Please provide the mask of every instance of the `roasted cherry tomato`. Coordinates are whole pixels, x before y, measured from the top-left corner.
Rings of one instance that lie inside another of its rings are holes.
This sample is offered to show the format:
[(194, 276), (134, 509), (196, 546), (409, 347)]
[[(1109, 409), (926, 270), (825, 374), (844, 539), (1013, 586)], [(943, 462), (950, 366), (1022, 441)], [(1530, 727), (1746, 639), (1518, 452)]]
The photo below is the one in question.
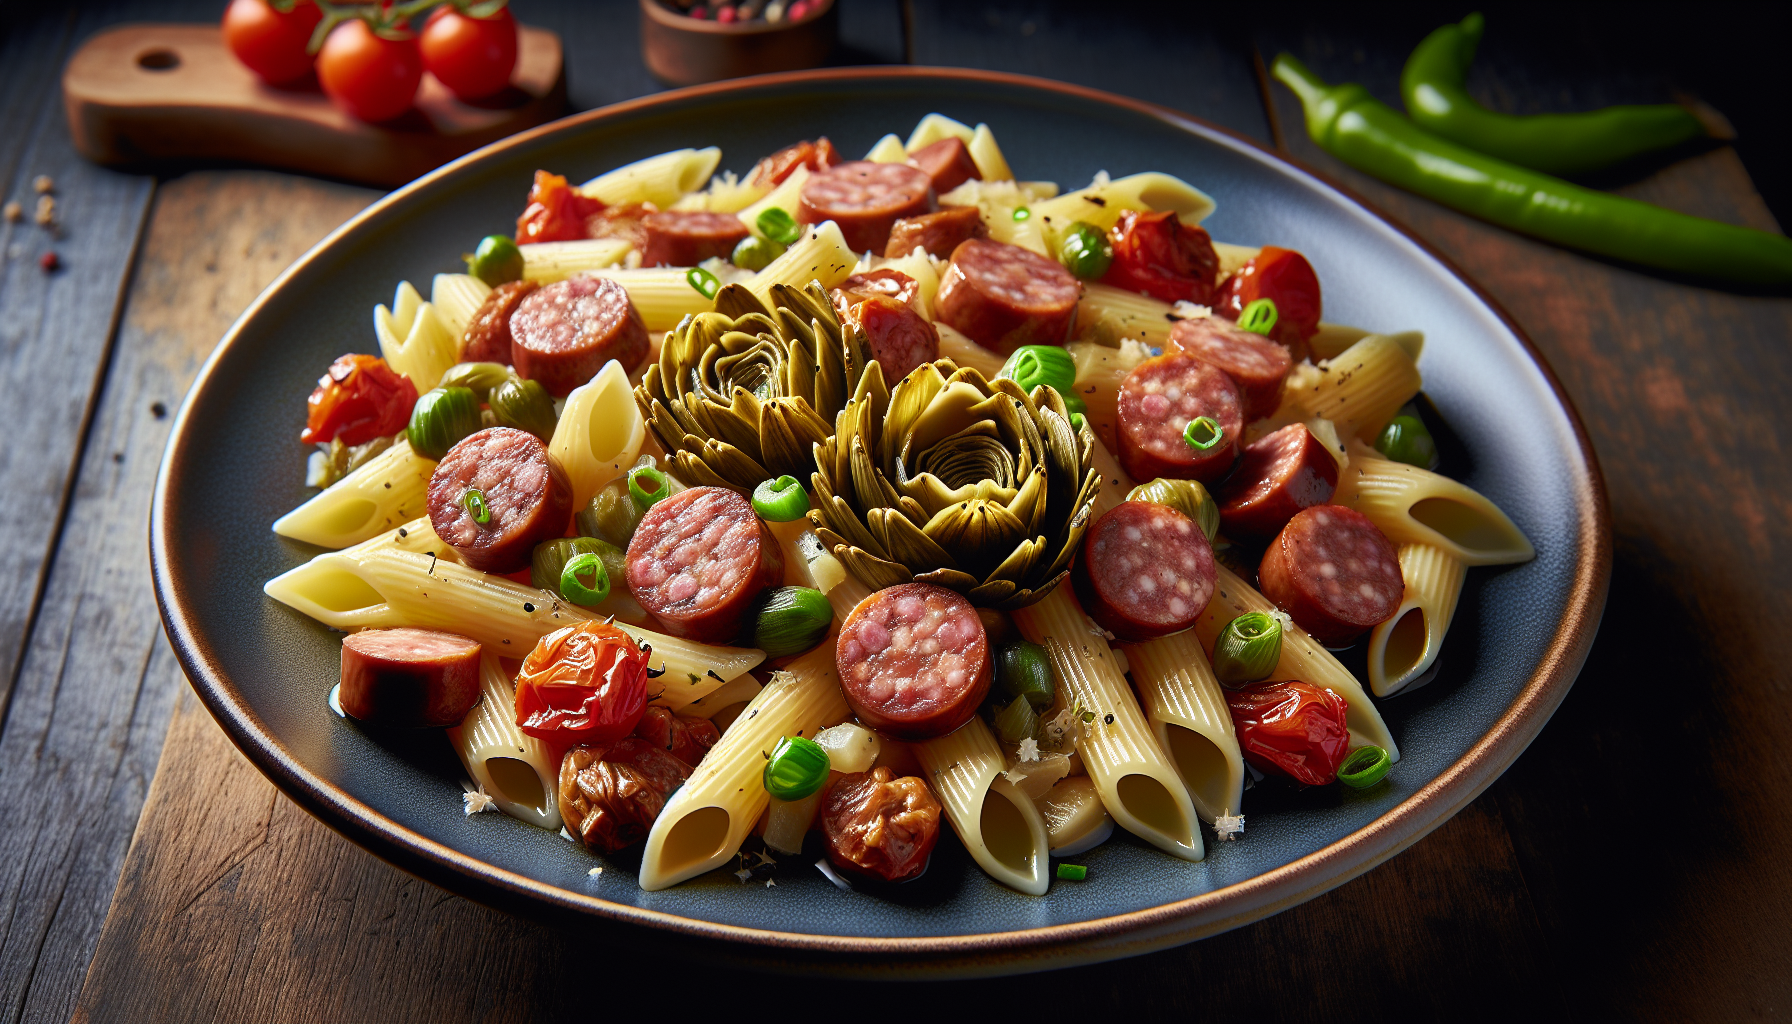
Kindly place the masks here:
[(839, 152), (825, 136), (814, 142), (804, 140), (762, 159), (748, 175), (748, 181), (767, 189), (781, 183), (793, 173), (798, 166), (805, 166), (812, 172), (829, 168), (842, 162)]
[(1205, 305), (1212, 300), (1219, 261), (1207, 232), (1199, 226), (1183, 225), (1174, 211), (1149, 212), (1125, 211), (1107, 236), (1114, 257), (1102, 279), (1104, 283), (1146, 294), (1167, 302), (1183, 300)]
[(393, 119), (411, 108), (424, 70), (416, 39), (403, 29), (376, 31), (360, 18), (350, 18), (332, 30), (317, 56), (316, 68), (322, 89), (348, 113), (362, 121), (379, 122)]
[(517, 33), (515, 21), (507, 6), (487, 17), (479, 18), (444, 4), (429, 17), (419, 38), (419, 44), (425, 68), (462, 100), (476, 100), (494, 95), (508, 86), (517, 58)]
[(1278, 316), (1271, 338), (1294, 349), (1299, 359), (1307, 341), (1317, 332), (1322, 310), (1320, 285), (1312, 266), (1299, 252), (1266, 245), (1258, 255), (1238, 270), (1222, 284), (1212, 305), (1216, 313), (1235, 321), (1252, 301), (1265, 298), (1274, 301)]
[(223, 16), (222, 29), (228, 47), (236, 58), (264, 81), (276, 85), (294, 82), (311, 73), (313, 61), (307, 50), (310, 37), (323, 15), (311, 0), (296, 0), (288, 10), (282, 11), (266, 0), (233, 0)]
[(368, 355), (350, 354), (336, 359), (307, 400), (307, 425), (300, 438), (303, 443), (327, 443), (338, 439), (350, 446), (362, 444), (377, 437), (394, 435), (406, 429), (418, 394), (412, 382), (387, 366), (382, 359)]
[(1262, 771), (1287, 775), (1307, 785), (1323, 785), (1335, 781), (1337, 769), (1349, 752), (1350, 740), (1346, 724), (1347, 704), (1334, 691), (1301, 681), (1263, 682), (1225, 694), (1243, 757)]
[(942, 806), (920, 777), (893, 778), (890, 768), (879, 766), (871, 771), (834, 777), (820, 804), (820, 823), (828, 844), (829, 860), (839, 869), (884, 882), (908, 881), (923, 872), (939, 835)]
[(591, 238), (590, 220), (604, 211), (605, 205), (599, 200), (583, 196), (570, 186), (564, 176), (537, 169), (525, 211), (517, 219), (516, 240), (518, 244)]
[(650, 651), (619, 628), (594, 620), (563, 628), (545, 636), (527, 656), (516, 679), (515, 700), (517, 726), (524, 732), (560, 746), (575, 744), (608, 744), (630, 734), (642, 717), (646, 703), (646, 675)]

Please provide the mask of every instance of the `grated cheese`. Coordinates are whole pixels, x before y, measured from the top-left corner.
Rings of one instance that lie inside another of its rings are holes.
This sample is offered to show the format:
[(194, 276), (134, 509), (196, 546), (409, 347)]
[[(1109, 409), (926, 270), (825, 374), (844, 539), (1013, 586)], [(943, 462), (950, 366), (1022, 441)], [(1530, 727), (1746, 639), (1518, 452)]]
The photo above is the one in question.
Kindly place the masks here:
[(1023, 737), (1020, 741), (1018, 747), (1018, 757), (1021, 762), (1036, 762), (1040, 761), (1038, 741), (1032, 737)]
[(466, 816), (496, 809), (496, 800), (485, 791), (482, 784), (475, 788), (471, 783), (463, 781), (463, 811)]
[(1216, 817), (1214, 824), (1217, 841), (1232, 841), (1244, 833), (1244, 818), (1242, 814), (1234, 816), (1222, 814)]

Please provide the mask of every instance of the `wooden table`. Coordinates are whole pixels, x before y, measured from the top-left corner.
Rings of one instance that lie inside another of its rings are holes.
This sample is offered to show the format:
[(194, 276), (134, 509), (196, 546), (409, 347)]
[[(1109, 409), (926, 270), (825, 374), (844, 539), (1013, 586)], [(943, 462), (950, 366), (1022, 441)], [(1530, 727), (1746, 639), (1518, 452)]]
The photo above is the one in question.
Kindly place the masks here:
[[(1565, 1009), (1652, 1018), (1772, 1016), (1792, 1001), (1792, 631), (1792, 559), (1783, 524), (1792, 510), (1785, 411), (1792, 406), (1792, 300), (1720, 292), (1656, 278), (1520, 239), (1342, 169), (1308, 143), (1291, 97), (1262, 76), (1263, 59), (1289, 48), (1331, 79), (1356, 78), (1393, 101), (1400, 61), (1438, 15), (1268, 9), (1198, 22), (1180, 4), (1063, 6), (848, 0), (843, 13), (847, 61), (961, 64), (1054, 76), (1175, 106), (1267, 142), (1352, 188), (1444, 251), (1526, 326), (1580, 408), (1605, 468), (1616, 530), (1616, 568), (1602, 634), (1575, 689), (1530, 751), (1475, 803), (1397, 859), (1284, 914), (1181, 949), (1037, 979), (946, 983), (925, 991), (1017, 1014), (1033, 1008), (1268, 1017), (1497, 1016)], [(545, 926), (465, 901), (390, 868), (296, 809), (233, 749), (190, 693), (159, 629), (143, 538), (150, 489), (173, 409), (227, 324), (287, 262), (376, 195), (362, 189), (259, 170), (208, 169), (152, 180), (85, 166), (69, 151), (55, 80), (72, 47), (99, 27), (125, 20), (210, 20), (220, 3), (146, 0), (113, 8), (0, 14), (0, 183), (30, 210), (34, 175), (53, 177), (64, 227), (53, 236), (27, 223), (0, 225), (0, 368), (15, 415), (0, 464), (0, 650), (9, 676), (0, 697), (0, 1019), (516, 1019), (601, 1014), (619, 992), (679, 1009), (688, 965), (645, 961), (574, 928)], [(1768, 80), (1725, 73), (1783, 48), (1784, 24), (1724, 35), (1725, 19), (1607, 31), (1613, 12), (1526, 12), (1495, 12), (1475, 87), (1486, 101), (1517, 112), (1656, 99), (1680, 85), (1720, 103)], [(631, 3), (518, 0), (527, 17), (566, 38), (573, 104), (590, 107), (655, 90), (637, 55)], [(1666, 206), (1773, 230), (1776, 225), (1734, 150), (1722, 147), (1610, 184)], [(870, 984), (820, 980), (760, 991), (790, 1007), (875, 1006), (892, 996)], [(1783, 172), (1785, 123), (1744, 121), (1744, 152)], [(36, 260), (52, 247), (65, 268), (46, 275)], [(753, 981), (724, 971), (705, 988)]]

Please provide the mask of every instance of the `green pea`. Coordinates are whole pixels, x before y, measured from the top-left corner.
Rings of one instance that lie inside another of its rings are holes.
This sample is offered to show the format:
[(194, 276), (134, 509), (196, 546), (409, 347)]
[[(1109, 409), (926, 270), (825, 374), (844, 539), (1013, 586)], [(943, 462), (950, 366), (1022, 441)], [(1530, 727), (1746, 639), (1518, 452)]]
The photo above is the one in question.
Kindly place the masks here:
[(481, 428), (478, 399), (472, 390), (462, 387), (435, 388), (417, 400), (413, 408), (407, 431), (407, 437), (413, 450), (428, 459), (439, 460), (456, 444)]
[(825, 594), (818, 590), (796, 586), (787, 586), (772, 589), (759, 608), (753, 630), (753, 644), (773, 659), (810, 650), (825, 638), (832, 623), (833, 609)]
[(1404, 414), (1393, 418), (1376, 439), (1375, 448), (1390, 460), (1428, 469), (1434, 468), (1438, 459), (1436, 444), (1429, 431), (1418, 417)]
[(1055, 682), (1048, 655), (1044, 648), (1029, 641), (1019, 640), (1002, 646), (997, 653), (995, 672), (996, 686), (1005, 697), (1025, 697), (1033, 707), (1042, 709), (1051, 706), (1055, 697)]
[(1040, 385), (1050, 385), (1068, 400), (1075, 382), (1075, 362), (1063, 347), (1048, 345), (1026, 345), (1017, 349), (1009, 356), (996, 376), (1010, 378), (1029, 395)]
[(565, 592), (562, 588), (566, 567), (580, 556), (588, 554), (596, 556), (609, 582), (603, 585), (608, 589), (626, 579), (626, 556), (623, 550), (595, 537), (582, 536), (573, 538), (556, 538), (537, 545), (531, 554), (530, 583), (537, 588), (560, 594), (572, 603), (585, 604), (576, 596)]
[(497, 424), (526, 431), (538, 437), (545, 443), (551, 440), (557, 424), (553, 398), (539, 382), (512, 377), (490, 391), (489, 405)]
[(493, 389), (511, 378), (511, 372), (507, 366), (494, 362), (466, 362), (453, 365), (443, 376), (437, 387), (462, 387), (470, 389), (483, 401)]
[(776, 799), (788, 801), (802, 800), (816, 792), (828, 779), (831, 763), (827, 751), (812, 740), (799, 736), (781, 738), (769, 757), (763, 773), (764, 786), (769, 795)]
[(733, 264), (745, 270), (758, 271), (768, 265), (785, 251), (787, 247), (783, 244), (768, 238), (754, 235), (750, 235), (736, 245), (730, 258)]
[(1039, 721), (1036, 711), (1025, 695), (1014, 697), (1011, 702), (996, 713), (993, 724), (998, 737), (1005, 743), (1019, 743), (1022, 739), (1036, 737)]
[(521, 280), (524, 272), (524, 259), (517, 244), (509, 237), (501, 235), (491, 235), (481, 240), (472, 256), (468, 259), (469, 273), (491, 286)]
[(1113, 255), (1112, 250), (1102, 232), (1085, 222), (1073, 222), (1066, 230), (1059, 244), (1059, 259), (1076, 277), (1086, 280), (1098, 279), (1106, 273), (1112, 263)]
[(617, 478), (598, 491), (587, 508), (579, 511), (575, 517), (576, 528), (584, 536), (599, 539), (618, 548), (626, 549), (645, 511), (630, 496), (627, 478)]
[(1144, 484), (1137, 485), (1127, 495), (1127, 500), (1152, 502), (1176, 509), (1196, 522), (1210, 542), (1216, 534), (1219, 524), (1219, 513), (1217, 504), (1204, 485), (1197, 481), (1178, 479), (1160, 478)]

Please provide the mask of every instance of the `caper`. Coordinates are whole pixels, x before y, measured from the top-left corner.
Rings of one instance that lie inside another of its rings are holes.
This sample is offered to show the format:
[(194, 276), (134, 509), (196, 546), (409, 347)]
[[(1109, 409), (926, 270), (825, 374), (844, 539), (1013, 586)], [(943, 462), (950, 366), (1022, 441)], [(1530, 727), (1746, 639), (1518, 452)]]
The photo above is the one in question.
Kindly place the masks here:
[(552, 439), (557, 422), (552, 395), (538, 382), (511, 377), (490, 392), (489, 404), (498, 425), (524, 430), (535, 435), (545, 442)]
[(438, 383), (438, 387), (464, 387), (473, 391), (483, 402), (492, 390), (513, 376), (507, 366), (495, 362), (466, 362), (451, 366)]
[(1040, 646), (1024, 639), (1003, 645), (996, 654), (995, 679), (999, 691), (1008, 698), (1023, 697), (1036, 708), (1050, 707), (1055, 697), (1055, 681), (1047, 652)]
[(630, 494), (626, 478), (617, 478), (600, 490), (587, 508), (578, 512), (575, 521), (578, 531), (584, 536), (597, 538), (619, 548), (626, 549), (644, 513)]
[(558, 594), (565, 565), (578, 555), (586, 553), (596, 554), (602, 562), (613, 587), (622, 587), (626, 576), (626, 555), (622, 550), (600, 539), (582, 536), (573, 538), (558, 538), (538, 544), (532, 553), (530, 573), (531, 585)]
[(737, 244), (730, 258), (734, 265), (744, 270), (758, 271), (768, 265), (786, 250), (786, 246), (769, 238), (754, 235), (750, 235)]
[(1150, 502), (1165, 505), (1183, 513), (1196, 522), (1210, 542), (1219, 528), (1219, 513), (1217, 504), (1204, 486), (1198, 481), (1179, 479), (1159, 478), (1134, 487), (1127, 496), (1129, 500)]
[(524, 272), (524, 259), (517, 244), (509, 237), (501, 235), (491, 235), (481, 240), (474, 253), (468, 260), (469, 274), (494, 287), (501, 284), (521, 280)]
[(427, 459), (439, 460), (456, 444), (479, 429), (481, 425), (478, 399), (470, 389), (462, 387), (435, 388), (419, 398), (413, 408), (407, 431), (408, 440), (413, 450)]
[(809, 650), (825, 637), (832, 623), (833, 609), (825, 594), (815, 589), (787, 585), (771, 590), (759, 608), (753, 630), (753, 645), (765, 651), (768, 657), (780, 657)]

